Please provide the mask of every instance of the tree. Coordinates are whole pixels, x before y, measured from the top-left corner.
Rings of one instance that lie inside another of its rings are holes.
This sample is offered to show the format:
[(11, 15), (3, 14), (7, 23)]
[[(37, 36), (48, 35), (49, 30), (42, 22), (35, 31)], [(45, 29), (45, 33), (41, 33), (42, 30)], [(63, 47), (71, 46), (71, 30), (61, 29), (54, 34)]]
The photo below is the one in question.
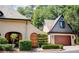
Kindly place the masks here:
[[(47, 20), (53, 19), (53, 20), (58, 17), (58, 16), (62, 14), (63, 8), (62, 10), (63, 6), (52, 6), (48, 5), (50, 6), (44, 5), (40, 5), (42, 6), (37, 6), (37, 7), (34, 11), (32, 19), (32, 24), (38, 28), (40, 29), (41, 26), (42, 28), (44, 21), (44, 19), (49, 19)], [(61, 7), (61, 8), (60, 9), (60, 7)]]
[(33, 9), (34, 7), (30, 5), (31, 6), (22, 7), (18, 7), (17, 11), (28, 18), (31, 18), (33, 13)]
[[(79, 34), (79, 6), (76, 5), (68, 5), (66, 6), (66, 5), (40, 5), (40, 6), (36, 6), (36, 9), (29, 9), (29, 8), (26, 8), (26, 9), (25, 8), (19, 8), (20, 9), (20, 13), (21, 13), (26, 16), (26, 15), (29, 15), (30, 14), (32, 18), (32, 23), (35, 26), (40, 29), (43, 25), (45, 19), (51, 20), (50, 19), (55, 20), (58, 16), (63, 14), (64, 16), (65, 21), (69, 24), (70, 24), (71, 27), (71, 26), (74, 32), (75, 33), (78, 35)], [(28, 13), (26, 13), (27, 10), (29, 10), (29, 14)], [(32, 13), (30, 13), (30, 11), (32, 11)], [(28, 9), (26, 10), (26, 9)], [(18, 10), (19, 11), (19, 10)]]
[(45, 12), (41, 9), (44, 7), (40, 7), (40, 6), (36, 8), (36, 11), (35, 9), (33, 15), (32, 20), (32, 24), (38, 28), (40, 29), (40, 27), (42, 27), (44, 20), (44, 13), (42, 12)]
[(74, 32), (77, 34), (79, 33), (79, 6), (66, 6), (65, 9), (64, 14), (65, 20), (68, 21), (66, 22), (70, 24)]

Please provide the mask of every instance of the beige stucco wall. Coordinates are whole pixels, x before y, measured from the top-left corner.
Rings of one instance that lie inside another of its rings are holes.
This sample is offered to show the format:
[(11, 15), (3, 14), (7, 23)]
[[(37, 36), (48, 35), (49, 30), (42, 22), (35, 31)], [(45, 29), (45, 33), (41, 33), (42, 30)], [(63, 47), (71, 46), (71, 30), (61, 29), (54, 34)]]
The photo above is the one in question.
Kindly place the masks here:
[(0, 20), (0, 29), (1, 37), (5, 37), (5, 34), (8, 32), (20, 32), (22, 35), (22, 39), (25, 39), (26, 37), (26, 21), (16, 20)]
[(30, 39), (30, 35), (33, 33), (41, 34), (45, 33), (41, 31), (34, 26), (30, 23), (27, 23), (27, 39), (31, 40)]
[(30, 40), (30, 36), (32, 33), (36, 33), (39, 34), (40, 33), (44, 33), (38, 29), (34, 26), (32, 25), (30, 21), (18, 20), (0, 20), (0, 29), (1, 37), (5, 37), (5, 34), (8, 32), (20, 32), (22, 35), (22, 39), (26, 40)]
[[(66, 35), (71, 36), (71, 45), (76, 45), (74, 44), (75, 36), (74, 34), (64, 34), (52, 33), (53, 34), (49, 34), (48, 37), (48, 43), (55, 44), (55, 40), (54, 36), (57, 35), (65, 35), (68, 36)], [(73, 35), (74, 38), (72, 38)]]
[(49, 32), (49, 30), (46, 24), (45, 26), (44, 24), (43, 29), (44, 32)]

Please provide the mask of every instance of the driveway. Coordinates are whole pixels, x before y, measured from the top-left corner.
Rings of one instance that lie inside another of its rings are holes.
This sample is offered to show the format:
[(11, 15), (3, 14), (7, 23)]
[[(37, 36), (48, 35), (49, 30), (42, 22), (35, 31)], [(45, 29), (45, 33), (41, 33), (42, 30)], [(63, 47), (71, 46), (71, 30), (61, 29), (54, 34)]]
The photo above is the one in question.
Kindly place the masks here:
[(74, 45), (76, 46), (64, 46), (64, 50), (60, 52), (67, 53), (79, 53), (79, 45)]
[(79, 45), (74, 45), (76, 46), (64, 46), (64, 49), (63, 50), (59, 49), (48, 49), (44, 50), (40, 48), (37, 48), (32, 51), (35, 52), (41, 52), (54, 53), (79, 53)]

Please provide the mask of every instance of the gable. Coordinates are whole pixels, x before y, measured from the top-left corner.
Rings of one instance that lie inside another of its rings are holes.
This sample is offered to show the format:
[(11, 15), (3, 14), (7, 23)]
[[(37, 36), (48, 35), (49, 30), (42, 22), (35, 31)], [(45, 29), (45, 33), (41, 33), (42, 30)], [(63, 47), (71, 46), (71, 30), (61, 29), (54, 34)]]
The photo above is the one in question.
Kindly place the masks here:
[[(61, 16), (52, 28), (49, 32), (50, 33), (55, 32), (57, 32), (60, 33), (58, 32), (63, 33), (73, 33), (72, 29), (71, 28), (64, 20), (64, 18), (65, 17)], [(65, 28), (61, 28), (60, 25), (60, 21), (64, 21), (64, 27)]]
[(43, 29), (44, 32), (49, 32), (54, 22), (54, 20), (49, 20), (46, 19), (44, 20)]

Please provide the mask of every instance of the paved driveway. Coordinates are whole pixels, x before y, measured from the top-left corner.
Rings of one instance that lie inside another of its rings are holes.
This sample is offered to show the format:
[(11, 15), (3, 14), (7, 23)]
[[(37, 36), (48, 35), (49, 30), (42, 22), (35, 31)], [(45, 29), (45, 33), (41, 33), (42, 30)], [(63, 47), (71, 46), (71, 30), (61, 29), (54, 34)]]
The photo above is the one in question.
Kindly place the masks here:
[(64, 50), (60, 52), (69, 53), (79, 53), (79, 45), (74, 45), (76, 46), (64, 46)]
[(79, 53), (79, 45), (74, 45), (76, 46), (64, 46), (64, 49), (62, 50), (50, 49), (44, 50), (40, 48), (37, 48), (32, 51), (35, 52), (41, 52), (54, 53)]
[(79, 50), (73, 50), (71, 51), (67, 51), (61, 53), (79, 53)]

